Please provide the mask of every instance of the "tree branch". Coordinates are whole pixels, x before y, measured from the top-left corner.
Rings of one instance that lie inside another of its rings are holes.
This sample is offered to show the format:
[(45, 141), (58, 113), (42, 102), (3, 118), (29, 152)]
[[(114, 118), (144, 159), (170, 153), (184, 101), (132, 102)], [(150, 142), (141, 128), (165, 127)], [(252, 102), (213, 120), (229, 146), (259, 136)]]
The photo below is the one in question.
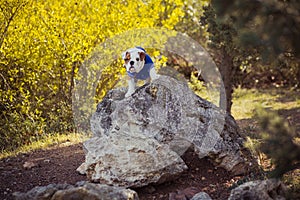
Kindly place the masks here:
[[(10, 16), (5, 23), (6, 23), (6, 27), (5, 25), (4, 29), (2, 33), (2, 36), (0, 38), (0, 50), (2, 46), (5, 38), (7, 34), (8, 30), (9, 27), (14, 18), (19, 11), (20, 9), (21, 11), (21, 7), (25, 6), (28, 2), (27, 0), (26, 2), (22, 2), (18, 5), (17, 6), (14, 12), (12, 7), (10, 11), (12, 13), (9, 13)], [(1, 9), (4, 14), (5, 16), (5, 10), (3, 9)]]

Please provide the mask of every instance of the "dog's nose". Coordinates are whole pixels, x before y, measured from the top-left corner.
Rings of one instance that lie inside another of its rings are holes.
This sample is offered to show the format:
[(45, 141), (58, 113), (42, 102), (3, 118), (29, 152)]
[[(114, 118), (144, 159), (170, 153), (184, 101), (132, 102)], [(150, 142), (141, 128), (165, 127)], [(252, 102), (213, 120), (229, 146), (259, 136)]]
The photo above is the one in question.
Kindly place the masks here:
[(130, 61), (130, 65), (134, 65), (134, 61)]

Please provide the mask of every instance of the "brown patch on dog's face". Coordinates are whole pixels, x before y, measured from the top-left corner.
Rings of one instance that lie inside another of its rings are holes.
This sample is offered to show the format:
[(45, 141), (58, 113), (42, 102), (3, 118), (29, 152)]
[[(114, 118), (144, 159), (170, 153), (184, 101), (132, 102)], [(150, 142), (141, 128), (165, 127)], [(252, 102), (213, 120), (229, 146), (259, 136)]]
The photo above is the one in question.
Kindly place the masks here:
[(139, 52), (140, 57), (141, 61), (145, 60), (146, 55), (145, 54), (144, 52)]
[(124, 62), (125, 60), (126, 65), (128, 63), (131, 58), (130, 53), (128, 52), (126, 52)]

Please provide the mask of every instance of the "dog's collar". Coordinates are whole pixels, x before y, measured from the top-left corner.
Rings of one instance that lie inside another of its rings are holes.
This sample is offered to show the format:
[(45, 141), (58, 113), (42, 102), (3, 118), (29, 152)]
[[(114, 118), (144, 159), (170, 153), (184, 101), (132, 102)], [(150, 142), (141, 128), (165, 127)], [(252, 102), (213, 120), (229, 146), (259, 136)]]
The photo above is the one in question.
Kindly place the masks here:
[(130, 77), (135, 78), (136, 77), (138, 73), (134, 72), (127, 71), (127, 73)]
[(150, 76), (150, 70), (155, 67), (154, 66), (153, 62), (151, 63), (145, 63), (144, 67), (143, 68), (140, 72), (136, 73), (137, 72), (131, 72), (127, 71), (127, 73), (129, 77), (141, 80), (145, 80), (149, 78)]

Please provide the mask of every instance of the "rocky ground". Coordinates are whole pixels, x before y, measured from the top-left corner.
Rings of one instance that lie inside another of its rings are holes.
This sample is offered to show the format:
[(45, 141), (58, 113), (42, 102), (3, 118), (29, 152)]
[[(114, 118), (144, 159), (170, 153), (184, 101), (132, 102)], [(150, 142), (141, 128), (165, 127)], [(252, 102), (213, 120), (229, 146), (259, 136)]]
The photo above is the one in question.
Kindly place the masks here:
[[(67, 143), (56, 145), (44, 150), (38, 150), (30, 153), (18, 155), (17, 157), (11, 157), (0, 160), (0, 200), (12, 199), (12, 193), (16, 191), (26, 192), (36, 186), (45, 186), (52, 183), (65, 183), (74, 184), (79, 181), (86, 180), (86, 177), (78, 174), (75, 170), (84, 160), (85, 155), (82, 148), (82, 144), (70, 145)], [(192, 150), (188, 150), (183, 157), (189, 169), (180, 176), (174, 181), (158, 185), (148, 186), (143, 188), (135, 189), (138, 193), (140, 199), (169, 199), (170, 192), (174, 196), (180, 196), (180, 193), (184, 193), (188, 196), (193, 196), (193, 194), (203, 191), (207, 193), (214, 199), (227, 199), (233, 182), (241, 177), (234, 177), (225, 170), (221, 168), (216, 168), (210, 163), (208, 159), (199, 159)]]
[[(76, 172), (76, 168), (84, 161), (85, 155), (81, 144), (72, 145), (68, 141), (62, 144), (58, 144), (46, 149), (38, 150), (24, 154), (20, 154), (15, 157), (11, 157), (0, 160), (0, 199), (5, 200), (12, 199), (12, 193), (16, 191), (26, 192), (36, 186), (45, 186), (52, 183), (64, 183), (75, 184), (76, 182), (86, 180), (85, 176), (80, 175)], [(242, 181), (244, 177), (235, 177), (222, 168), (216, 168), (210, 163), (208, 159), (199, 159), (192, 151), (188, 151), (183, 157), (189, 168), (186, 172), (182, 173), (175, 181), (169, 182), (159, 185), (148, 186), (143, 188), (135, 189), (138, 193), (140, 199), (144, 200), (157, 199), (169, 199), (169, 194), (174, 193), (186, 193), (188, 195), (203, 191), (207, 193), (214, 199), (227, 199), (231, 189), (239, 180)], [(299, 110), (296, 110), (292, 113), (285, 113), (287, 118), (291, 117), (292, 123), (299, 131)], [(240, 127), (244, 128), (255, 122), (249, 121), (239, 121)]]

